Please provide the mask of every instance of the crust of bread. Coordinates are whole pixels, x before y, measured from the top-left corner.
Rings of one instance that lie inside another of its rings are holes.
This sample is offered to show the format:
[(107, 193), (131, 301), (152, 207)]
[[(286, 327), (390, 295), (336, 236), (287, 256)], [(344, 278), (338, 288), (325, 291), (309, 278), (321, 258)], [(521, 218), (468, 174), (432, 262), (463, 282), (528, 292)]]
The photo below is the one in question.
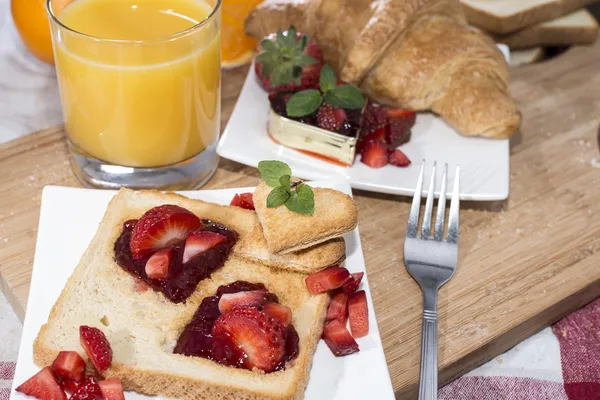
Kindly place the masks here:
[[(129, 191), (122, 190), (111, 201), (96, 234), (51, 310), (47, 323), (42, 326), (34, 343), (34, 361), (40, 366), (50, 365), (60, 350), (75, 350), (88, 359), (79, 343), (78, 326), (83, 325), (96, 326), (105, 333), (113, 349), (113, 363), (104, 376), (120, 376), (124, 389), (146, 394), (191, 399), (232, 399), (252, 400), (265, 399), (282, 400), (302, 398), (308, 381), (313, 355), (320, 337), (329, 299), (328, 295), (312, 296), (306, 288), (305, 274), (260, 263), (233, 252), (222, 268), (214, 272), (211, 277), (200, 282), (196, 290), (185, 303), (173, 304), (159, 292), (148, 290), (144, 292), (136, 292), (134, 279), (117, 265), (113, 258), (113, 244), (121, 231), (123, 221), (139, 215), (140, 211), (147, 210), (150, 200), (164, 203), (164, 199), (175, 200), (180, 204), (196, 200), (178, 199), (169, 194), (162, 197), (158, 192), (142, 193), (139, 197)], [(264, 283), (268, 289), (279, 297), (281, 303), (292, 309), (294, 326), (299, 333), (299, 356), (283, 370), (268, 374), (227, 367), (199, 357), (189, 357), (171, 353), (179, 335), (205, 297), (213, 295), (218, 287), (239, 280)], [(216, 212), (203, 212), (198, 215), (222, 222), (229, 212), (225, 207)], [(200, 202), (188, 209), (198, 212), (207, 207), (213, 210), (211, 203)], [(246, 222), (242, 221), (231, 228), (239, 228)], [(88, 369), (94, 370), (88, 360)]]
[(313, 215), (306, 215), (293, 212), (282, 205), (274, 208), (267, 208), (266, 201), (271, 189), (265, 182), (261, 182), (254, 191), (253, 198), (257, 214), (270, 252), (279, 255), (291, 254), (303, 250), (309, 252), (318, 244), (338, 238), (355, 229), (358, 221), (358, 213), (356, 205), (351, 197), (339, 191), (326, 188), (312, 188), (314, 194), (315, 210)]

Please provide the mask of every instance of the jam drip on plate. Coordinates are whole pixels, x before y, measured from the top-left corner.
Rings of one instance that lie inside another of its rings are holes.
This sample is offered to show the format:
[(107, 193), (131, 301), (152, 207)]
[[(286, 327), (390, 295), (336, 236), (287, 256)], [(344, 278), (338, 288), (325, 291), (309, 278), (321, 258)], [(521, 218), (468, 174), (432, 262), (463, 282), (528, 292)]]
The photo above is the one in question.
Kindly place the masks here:
[(125, 221), (121, 234), (115, 243), (114, 248), (115, 260), (119, 266), (134, 276), (142, 280), (154, 289), (160, 291), (170, 300), (175, 303), (183, 302), (192, 294), (200, 281), (209, 277), (212, 272), (222, 267), (237, 239), (237, 233), (220, 224), (204, 219), (202, 231), (209, 231), (221, 234), (227, 238), (226, 242), (218, 245), (193, 258), (184, 264), (182, 260), (185, 242), (183, 241), (172, 246), (174, 257), (170, 267), (169, 276), (165, 279), (150, 279), (145, 272), (145, 265), (150, 255), (138, 260), (133, 258), (130, 247), (131, 236), (136, 220)]

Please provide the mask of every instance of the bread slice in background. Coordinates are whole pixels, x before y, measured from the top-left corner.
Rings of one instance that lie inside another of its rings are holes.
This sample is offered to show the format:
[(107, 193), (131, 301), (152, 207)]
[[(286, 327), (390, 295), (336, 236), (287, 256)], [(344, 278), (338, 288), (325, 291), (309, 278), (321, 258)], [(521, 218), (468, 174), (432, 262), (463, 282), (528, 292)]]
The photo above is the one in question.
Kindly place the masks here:
[(508, 34), (542, 22), (552, 20), (570, 13), (596, 1), (597, 0), (461, 0), (469, 23), (491, 33), (500, 34)]
[(544, 58), (545, 54), (545, 48), (537, 46), (539, 47), (535, 47), (527, 49), (511, 51), (510, 56), (510, 67), (516, 67), (532, 64), (536, 62), (540, 61)]
[[(113, 244), (120, 234), (124, 220), (138, 217), (150, 207), (167, 202), (184, 206), (202, 217), (219, 221), (238, 231), (243, 242), (250, 229), (257, 221), (253, 213), (231, 207), (223, 207), (170, 194), (164, 195), (159, 192), (141, 192), (121, 191), (110, 203), (94, 237), (52, 309), (47, 322), (41, 329), (34, 343), (34, 360), (40, 367), (50, 365), (60, 350), (76, 350), (85, 358), (85, 354), (79, 343), (79, 325), (96, 326), (102, 330), (111, 344), (113, 352), (113, 364), (106, 373), (106, 377), (119, 376), (125, 389), (147, 394), (189, 399), (239, 399), (244, 400), (273, 399), (282, 400), (302, 398), (309, 376), (313, 355), (320, 337), (329, 299), (327, 295), (310, 295), (305, 286), (305, 274), (271, 267), (232, 253), (223, 267), (199, 283), (196, 291), (185, 303), (175, 304), (166, 299), (162, 293), (151, 290), (136, 292), (133, 277), (117, 265), (113, 258)], [(198, 357), (188, 357), (172, 353), (179, 335), (205, 297), (213, 295), (218, 287), (239, 280), (262, 283), (280, 298), (280, 303), (292, 308), (293, 322), (299, 336), (299, 354), (293, 365), (281, 371), (265, 374), (229, 367)]]
[(338, 238), (351, 231), (357, 226), (358, 218), (358, 213), (356, 205), (351, 197), (339, 191), (326, 188), (312, 188), (314, 195), (314, 215), (300, 214), (289, 210), (283, 205), (273, 208), (267, 208), (266, 204), (267, 198), (273, 188), (262, 181), (255, 190), (253, 195), (254, 205), (270, 252), (274, 254), (287, 254), (300, 251), (310, 251), (314, 246), (332, 239)]

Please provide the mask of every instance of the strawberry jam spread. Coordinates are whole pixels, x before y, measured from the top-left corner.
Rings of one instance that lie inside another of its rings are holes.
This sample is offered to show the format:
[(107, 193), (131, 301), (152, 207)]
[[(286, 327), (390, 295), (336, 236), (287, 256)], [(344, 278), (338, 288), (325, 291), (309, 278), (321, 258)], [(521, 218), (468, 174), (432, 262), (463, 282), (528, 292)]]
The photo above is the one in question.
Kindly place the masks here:
[[(279, 304), (277, 296), (267, 291), (263, 284), (238, 281), (219, 287), (215, 295), (205, 298), (180, 336), (173, 353), (189, 356), (196, 356), (212, 360), (224, 365), (252, 370), (258, 369), (268, 373), (284, 369), (286, 364), (297, 357), (299, 337), (291, 321), (291, 311), (286, 307)], [(223, 305), (222, 297), (241, 292), (246, 292), (240, 296), (234, 296), (238, 298), (257, 293), (263, 293), (262, 301), (253, 306), (245, 305), (235, 306), (222, 313)], [(278, 312), (270, 311), (271, 309), (288, 310), (287, 319)]]

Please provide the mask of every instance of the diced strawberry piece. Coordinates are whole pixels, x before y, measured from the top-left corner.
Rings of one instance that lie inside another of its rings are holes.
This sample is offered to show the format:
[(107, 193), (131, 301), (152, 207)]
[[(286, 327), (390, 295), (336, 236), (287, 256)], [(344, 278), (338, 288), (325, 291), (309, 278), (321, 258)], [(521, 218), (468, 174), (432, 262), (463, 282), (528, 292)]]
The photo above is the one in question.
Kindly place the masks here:
[(360, 138), (357, 144), (357, 154), (362, 154), (366, 148), (366, 144), (371, 141), (377, 141), (385, 143), (386, 141), (386, 128), (381, 128), (366, 134)]
[(365, 133), (369, 133), (377, 130), (386, 127), (388, 123), (387, 107), (381, 106), (373, 102), (369, 102), (366, 107), (362, 117), (362, 128)]
[(164, 279), (168, 277), (173, 256), (173, 252), (172, 248), (166, 248), (158, 251), (151, 256), (146, 263), (145, 268), (145, 272), (148, 278), (155, 279)]
[(191, 232), (186, 240), (182, 262), (186, 263), (193, 258), (216, 246), (226, 242), (228, 240), (225, 236), (215, 232), (207, 231), (198, 231), (194, 232)]
[(67, 393), (71, 394), (75, 393), (78, 389), (82, 382), (73, 381), (67, 380), (63, 380), (61, 384), (61, 385), (65, 390)]
[(273, 318), (264, 312), (259, 310), (255, 307), (239, 307), (223, 314), (216, 320), (212, 330), (213, 340), (213, 356), (217, 361), (227, 365), (242, 367), (250, 370), (257, 368), (267, 373), (274, 371), (283, 360), (285, 353), (285, 329)]
[(369, 329), (368, 308), (365, 290), (361, 290), (353, 294), (348, 301), (348, 311), (350, 324), (350, 328), (352, 332), (352, 336), (356, 338), (362, 337), (368, 335)]
[(408, 158), (401, 150), (397, 149), (389, 151), (388, 159), (389, 163), (395, 166), (400, 167), (405, 167), (411, 164), (411, 162)]
[(409, 141), (411, 133), (410, 130), (415, 125), (416, 119), (416, 115), (414, 111), (406, 109), (388, 109), (387, 112), (389, 124), (386, 130), (386, 140), (391, 147), (395, 148)]
[(80, 326), (80, 342), (97, 371), (101, 373), (107, 370), (110, 366), (112, 362), (112, 349), (104, 333), (98, 328), (86, 326)]
[(290, 308), (280, 304), (276, 303), (269, 302), (263, 305), (263, 311), (272, 317), (277, 321), (285, 328), (291, 323), (292, 319), (292, 312)]
[(250, 210), (255, 210), (254, 204), (253, 201), (253, 194), (248, 192), (248, 193), (235, 194), (235, 195), (230, 204), (230, 206), (234, 206)]
[(355, 353), (359, 351), (359, 346), (350, 333), (346, 328), (346, 324), (336, 320), (332, 320), (325, 323), (323, 330), (322, 338), (335, 356), (346, 356)]
[(333, 294), (328, 308), (327, 317), (327, 321), (336, 320), (346, 324), (348, 316), (348, 310), (347, 306), (348, 300), (348, 295), (341, 289), (337, 289)]
[(310, 293), (316, 294), (339, 288), (350, 275), (347, 269), (339, 266), (332, 266), (309, 276), (304, 280)]
[(121, 380), (116, 377), (112, 377), (98, 382), (102, 396), (102, 400), (125, 400)]
[(389, 118), (396, 119), (400, 119), (405, 120), (411, 124), (410, 127), (411, 127), (415, 124), (416, 120), (416, 113), (413, 111), (409, 109), (395, 108), (397, 109), (387, 109), (387, 115)]
[(60, 351), (52, 365), (52, 369), (57, 376), (64, 380), (81, 381), (85, 378), (85, 369), (86, 367), (85, 362), (81, 356), (75, 351)]
[(382, 142), (378, 141), (370, 140), (372, 141), (365, 142), (363, 151), (362, 153), (361, 162), (373, 168), (380, 168), (384, 166), (388, 163), (388, 150), (386, 144)]
[(185, 240), (189, 232), (202, 227), (202, 222), (198, 217), (189, 211), (181, 207), (174, 205), (162, 205), (151, 209), (144, 214), (138, 221), (133, 229), (130, 244), (132, 254), (134, 258), (138, 259), (142, 258), (157, 249), (164, 248), (181, 241)]
[(267, 292), (266, 290), (256, 290), (252, 291), (243, 291), (235, 293), (226, 293), (222, 295), (219, 301), (218, 306), (220, 312), (224, 313), (231, 310), (236, 307), (251, 306), (256, 307), (265, 303)]
[(95, 400), (101, 395), (101, 391), (97, 381), (94, 377), (90, 376), (82, 383), (72, 395), (69, 400)]
[(364, 273), (365, 272), (359, 272), (357, 273), (353, 273), (344, 283), (342, 287), (345, 292), (349, 295), (353, 294), (358, 288), (363, 277)]
[(17, 391), (41, 400), (66, 400), (67, 398), (63, 390), (56, 379), (52, 371), (51, 367), (45, 367), (32, 377), (16, 388)]

